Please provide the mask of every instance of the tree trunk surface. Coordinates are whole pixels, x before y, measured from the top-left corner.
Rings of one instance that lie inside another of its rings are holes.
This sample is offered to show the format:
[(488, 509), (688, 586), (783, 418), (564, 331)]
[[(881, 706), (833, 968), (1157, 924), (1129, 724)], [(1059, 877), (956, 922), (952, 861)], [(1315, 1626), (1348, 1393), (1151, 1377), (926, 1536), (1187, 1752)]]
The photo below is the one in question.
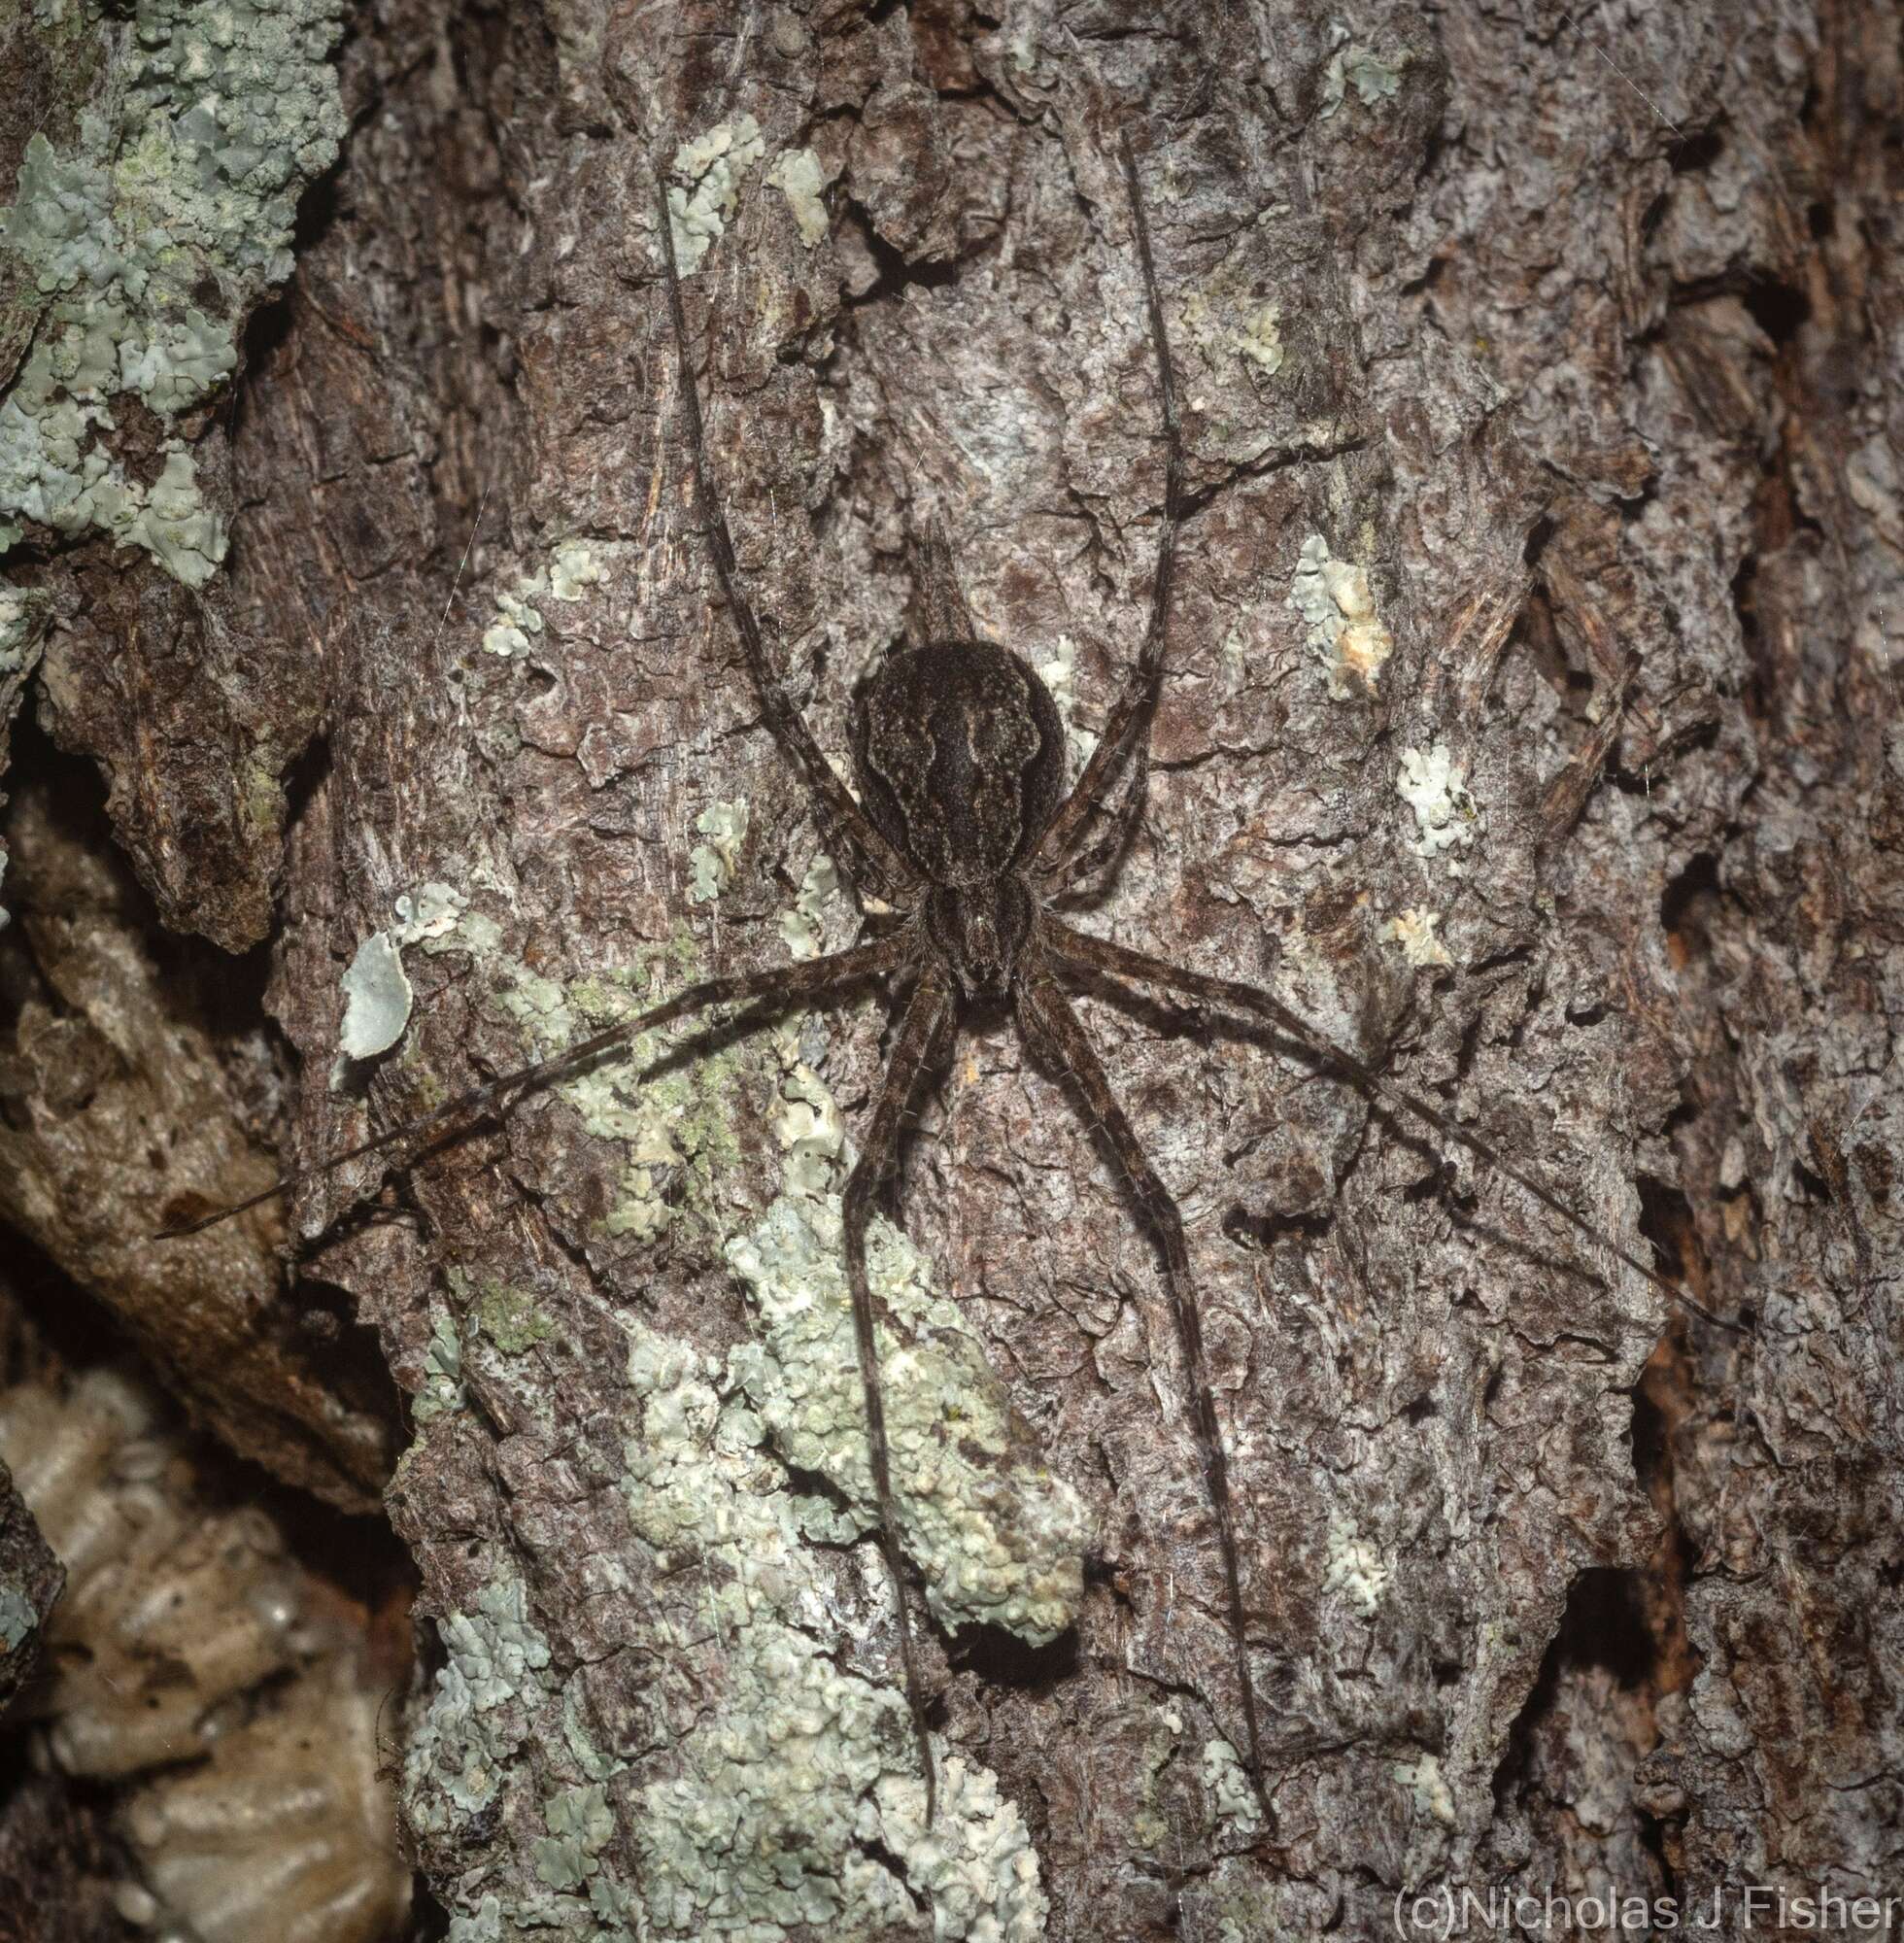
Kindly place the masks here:
[[(149, 489), (177, 446), (229, 543), (182, 559), (143, 528), (17, 508), (0, 703), (25, 702), (8, 814), (3, 1212), (44, 1258), (109, 1307), (197, 1418), (283, 1480), (360, 1515), (382, 1501), (418, 1565), (424, 1663), (402, 1725), (405, 1835), (454, 1937), (1240, 1939), (1411, 1934), (1519, 1894), (1622, 1926), (1801, 1934), (1800, 1895), (1904, 1896), (1896, 1025), (1904, 1003), (1904, 427), (1899, 36), (1880, 6), (1351, 11), (1224, 4), (563, 5), (459, 11), (396, 0), (304, 18), (338, 113), (292, 176), (294, 269), (211, 277), (238, 367), (175, 409), (121, 388), (88, 436)], [(372, 1159), (187, 1243), (147, 1239), (705, 977), (851, 943), (860, 918), (751, 688), (698, 523), (657, 248), (656, 170), (680, 193), (685, 298), (714, 469), (771, 653), (825, 751), (844, 760), (854, 687), (919, 621), (921, 540), (942, 519), (980, 630), (1044, 673), (1082, 755), (1142, 636), (1164, 485), (1158, 388), (1118, 153), (1128, 133), (1142, 182), (1186, 432), (1188, 504), (1143, 823), (1084, 928), (1278, 995), (1558, 1188), (1612, 1244), (1661, 1262), (1681, 1308), (1446, 1142), (1371, 1104), (1283, 1038), (1097, 988), (1082, 1008), (1135, 1126), (1183, 1210), (1234, 1483), (1275, 1828), (1254, 1812), (1217, 1546), (1157, 1247), (1075, 1097), (998, 1015), (971, 1013), (916, 1118), (873, 1264), (900, 1308), (888, 1410), (938, 1427), (909, 1551), (942, 1800), (927, 1831), (868, 1498), (834, 1210), (892, 1036), (877, 988), (776, 1022), (672, 1030), (394, 1175)], [(78, 154), (192, 7), (17, 23), (7, 175)], [(6, 339), (17, 389), (85, 281), (46, 289), (16, 220)]]

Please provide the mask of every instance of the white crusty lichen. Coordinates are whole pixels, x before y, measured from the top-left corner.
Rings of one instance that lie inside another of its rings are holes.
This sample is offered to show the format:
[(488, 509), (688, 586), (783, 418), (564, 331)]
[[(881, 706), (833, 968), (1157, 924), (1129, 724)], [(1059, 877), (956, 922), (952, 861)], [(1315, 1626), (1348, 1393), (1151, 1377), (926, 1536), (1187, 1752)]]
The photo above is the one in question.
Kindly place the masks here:
[(1328, 1529), (1326, 1566), (1322, 1588), (1325, 1593), (1341, 1591), (1366, 1619), (1376, 1613), (1392, 1575), (1376, 1548), (1366, 1541), (1351, 1518), (1339, 1514), (1332, 1516)]
[(1457, 1813), (1453, 1795), (1443, 1773), (1439, 1756), (1425, 1750), (1412, 1759), (1394, 1762), (1392, 1771), (1397, 1782), (1410, 1792), (1416, 1810), (1450, 1827), (1457, 1825)]
[(1329, 696), (1338, 700), (1376, 693), (1379, 672), (1393, 650), (1392, 634), (1377, 614), (1365, 569), (1334, 557), (1325, 538), (1311, 533), (1303, 543), (1287, 604), (1308, 623), (1309, 647), (1324, 671)]
[(1075, 727), (1074, 716), (1076, 701), (1076, 648), (1070, 635), (1061, 633), (1049, 657), (1037, 665), (1036, 671), (1051, 696), (1064, 726), (1068, 758), (1074, 771), (1086, 762), (1097, 746), (1098, 735)]
[[(1446, 745), (1437, 740), (1426, 752), (1412, 747), (1402, 750), (1395, 788), (1413, 812), (1419, 835), (1408, 845), (1416, 857), (1429, 859), (1472, 845), (1480, 817), (1480, 810), (1466, 786), (1466, 766), (1454, 761)], [(1450, 856), (1448, 863), (1450, 875), (1460, 875), (1460, 866)]]
[[(113, 85), (81, 118), (78, 136), (58, 145), (35, 131), (20, 159), (14, 201), (0, 212), (0, 242), (39, 317), (32, 347), (0, 405), (0, 551), (14, 544), (29, 521), (72, 536), (94, 528), (145, 549), (180, 581), (202, 586), (224, 557), (223, 523), (202, 496), (188, 446), (168, 426), (198, 405), (237, 367), (234, 323), (288, 274), (297, 196), (335, 159), (346, 123), (328, 52), (342, 25), (342, 1), (140, 0), (134, 31), (119, 40), (115, 10), (75, 0), (59, 35), (112, 36)], [(161, 421), (157, 475), (143, 480), (126, 471), (104, 435), (117, 430), (112, 399), (130, 395)]]
[(1437, 935), (1441, 914), (1419, 906), (1404, 908), (1382, 928), (1381, 937), (1400, 946), (1409, 965), (1417, 969), (1451, 966), (1453, 961), (1445, 946)]
[(1331, 37), (1334, 51), (1325, 68), (1319, 91), (1318, 117), (1326, 120), (1342, 108), (1348, 88), (1353, 87), (1364, 106), (1373, 108), (1397, 96), (1401, 77), (1412, 57), (1408, 50), (1389, 59), (1378, 55), (1372, 49), (1351, 40), (1348, 27), (1339, 21), (1332, 24)]
[(485, 651), (503, 658), (524, 656), (546, 628), (540, 604), (551, 599), (572, 604), (583, 599), (589, 589), (606, 582), (609, 566), (595, 547), (585, 540), (570, 538), (555, 543), (544, 562), (520, 577), (512, 589), (497, 591), (493, 618), (481, 638)]
[(739, 179), (765, 154), (765, 142), (753, 116), (743, 114), (681, 145), (672, 161), (672, 173), (676, 180), (666, 189), (677, 270), (683, 278), (693, 275), (735, 213)]
[[(841, 1539), (837, 1510), (827, 1500), (789, 1490), (761, 1414), (710, 1358), (626, 1316), (629, 1381), (640, 1407), (639, 1430), (625, 1445), (624, 1499), (653, 1573), (694, 1587), (694, 1624), (721, 1640), (719, 1702), (710, 1705), (706, 1668), (662, 1655), (656, 1666), (651, 1718), (673, 1725), (668, 1775), (634, 1790), (637, 1935), (765, 1943), (822, 1930), (1030, 1943), (1042, 1935), (1046, 1904), (1024, 1822), (987, 1772), (941, 1754), (938, 1818), (928, 1829), (905, 1700), (899, 1689), (848, 1669), (831, 1578), (819, 1570), (804, 1538)], [(576, 1859), (565, 1850), (543, 1853), (559, 1872)]]
[(1201, 1767), (1203, 1785), (1219, 1823), (1226, 1824), (1241, 1833), (1253, 1833), (1262, 1826), (1262, 1812), (1256, 1790), (1235, 1747), (1226, 1739), (1216, 1736), (1204, 1745)]
[(749, 812), (746, 801), (716, 801), (698, 814), (695, 827), (706, 840), (695, 846), (690, 853), (691, 882), (688, 895), (692, 903), (710, 903), (733, 882), (748, 828)]
[(825, 179), (820, 160), (812, 149), (784, 150), (767, 169), (764, 181), (782, 191), (797, 225), (802, 246), (811, 250), (827, 237), (830, 222), (824, 198)]

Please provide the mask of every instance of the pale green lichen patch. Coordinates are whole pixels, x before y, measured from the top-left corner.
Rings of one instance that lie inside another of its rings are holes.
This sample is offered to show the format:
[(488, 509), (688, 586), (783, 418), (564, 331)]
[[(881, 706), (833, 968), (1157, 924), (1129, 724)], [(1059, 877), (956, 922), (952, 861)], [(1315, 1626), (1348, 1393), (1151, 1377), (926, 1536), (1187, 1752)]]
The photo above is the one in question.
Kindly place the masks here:
[[(339, 1049), (347, 1061), (377, 1057), (397, 1042), (407, 1025), (413, 1005), (413, 991), (400, 958), (401, 947), (416, 943), (440, 945), (457, 928), (468, 904), (464, 893), (434, 879), (393, 901), (394, 922), (362, 940), (341, 981), (347, 1006), (339, 1034)], [(333, 1076), (333, 1085), (342, 1084), (342, 1071)]]
[(1377, 55), (1372, 49), (1351, 40), (1348, 28), (1341, 22), (1332, 23), (1331, 35), (1334, 51), (1326, 66), (1318, 93), (1318, 118), (1326, 120), (1342, 108), (1348, 88), (1352, 87), (1365, 107), (1375, 108), (1394, 98), (1399, 92), (1401, 77), (1413, 56), (1406, 50), (1391, 58)]
[(733, 882), (748, 828), (749, 812), (745, 801), (717, 801), (698, 814), (695, 827), (706, 840), (695, 846), (690, 855), (691, 878), (689, 896), (692, 903), (709, 903)]
[(1352, 1519), (1341, 1514), (1332, 1516), (1328, 1530), (1326, 1569), (1321, 1590), (1341, 1593), (1366, 1618), (1374, 1617), (1393, 1574), (1377, 1548), (1365, 1539)]
[[(880, 1313), (881, 1373), (901, 1543), (923, 1573), (929, 1607), (948, 1627), (975, 1621), (999, 1625), (1037, 1645), (1049, 1642), (1071, 1622), (1081, 1597), (1081, 1554), (1089, 1536), (1089, 1519), (1075, 1491), (1039, 1462), (1035, 1443), (956, 1305), (931, 1291), (931, 1264), (897, 1228), (875, 1219), (868, 1238), (867, 1278)], [(866, 1418), (842, 1248), (838, 1196), (789, 1191), (776, 1199), (754, 1229), (729, 1243), (728, 1255), (753, 1295), (761, 1335), (735, 1351), (732, 1366), (781, 1453), (797, 1467), (829, 1479), (868, 1531), (876, 1523)]]
[[(589, 1133), (624, 1143), (628, 1159), (616, 1202), (600, 1224), (604, 1234), (649, 1241), (666, 1229), (686, 1207), (709, 1219), (719, 1178), (736, 1170), (741, 1156), (733, 1129), (745, 1054), (740, 1047), (724, 1048), (650, 1073), (672, 1041), (666, 1030), (641, 1035), (620, 1056), (559, 1083), (552, 1090), (579, 1113)], [(651, 950), (625, 971), (561, 986), (494, 952), (488, 968), (506, 979), (497, 1004), (524, 1031), (535, 1057), (550, 1057), (585, 1036), (639, 1012), (655, 1003), (648, 990), (654, 954)], [(668, 956), (677, 981), (688, 970), (689, 954), (672, 949)], [(676, 1031), (698, 1029), (689, 1021)]]
[(473, 1309), (480, 1331), (505, 1354), (518, 1355), (557, 1336), (557, 1326), (526, 1293), (496, 1281), (485, 1281)]
[(39, 1614), (16, 1585), (0, 1584), (0, 1650), (11, 1653), (39, 1627)]
[(829, 219), (824, 199), (825, 179), (818, 156), (812, 149), (784, 150), (769, 167), (764, 180), (783, 192), (795, 221), (803, 247), (815, 248), (828, 234)]
[(580, 539), (564, 539), (551, 548), (546, 561), (519, 578), (513, 589), (496, 593), (494, 617), (481, 638), (484, 650), (500, 657), (526, 656), (533, 640), (546, 631), (542, 605), (551, 599), (570, 604), (582, 600), (590, 588), (603, 584), (608, 576), (608, 563), (595, 547)]
[[(109, 112), (87, 111), (71, 147), (35, 133), (22, 155), (14, 202), (0, 214), (0, 241), (41, 311), (32, 350), (0, 406), (0, 548), (14, 543), (27, 519), (71, 536), (95, 528), (144, 548), (187, 585), (202, 585), (224, 556), (225, 536), (218, 514), (204, 501), (186, 444), (166, 438), (158, 475), (143, 482), (128, 475), (100, 434), (116, 430), (109, 400), (129, 393), (165, 421), (199, 404), (237, 366), (232, 321), (289, 274), (292, 222), (300, 190), (335, 159), (345, 123), (328, 51), (342, 22), (341, 1), (141, 0), (118, 57)], [(108, 11), (76, 4), (72, 12), (100, 35), (114, 30)]]
[(527, 1618), (527, 1587), (519, 1578), (499, 1577), (481, 1592), (475, 1613), (451, 1612), (438, 1624), (448, 1661), (437, 1675), (432, 1702), (405, 1758), (405, 1786), (410, 1816), (425, 1834), (442, 1834), (454, 1825), (457, 1811), (469, 1816), (489, 1806), (507, 1780), (512, 1758), (527, 1734), (531, 1708), (540, 1708), (550, 1688), (548, 1641)]
[(434, 1313), (431, 1336), (425, 1348), (424, 1385), (412, 1403), (413, 1415), (420, 1424), (461, 1408), (465, 1400), (461, 1381), (461, 1344), (454, 1316), (445, 1306)]
[(1253, 1833), (1262, 1826), (1261, 1805), (1246, 1769), (1232, 1743), (1216, 1736), (1205, 1744), (1202, 1759), (1202, 1782), (1219, 1822), (1243, 1834)]
[[(698, 1352), (627, 1317), (629, 1381), (641, 1408), (640, 1433), (628, 1441), (623, 1489), (634, 1534), (651, 1552), (651, 1571), (681, 1586), (698, 1564), (691, 1624), (720, 1637), (724, 1692), (711, 1704), (704, 1674), (663, 1654), (657, 1661), (654, 1719), (676, 1724), (669, 1776), (641, 1786), (629, 1823), (639, 1858), (636, 1931), (646, 1937), (778, 1943), (792, 1933), (898, 1933), (1028, 1943), (1041, 1935), (1045, 1907), (1035, 1856), (1015, 1805), (1000, 1800), (994, 1777), (956, 1758), (942, 1759), (938, 1822), (928, 1832), (904, 1700), (897, 1690), (840, 1667), (833, 1589), (800, 1542), (809, 1512), (826, 1510), (786, 1490), (782, 1469), (766, 1452), (764, 1421)], [(549, 1857), (558, 1872), (579, 1863), (565, 1849)], [(899, 1871), (872, 1859), (875, 1848), (898, 1859)]]
[(678, 148), (671, 168), (676, 181), (666, 188), (677, 271), (684, 278), (695, 273), (736, 211), (739, 180), (765, 153), (765, 142), (753, 116), (742, 114), (730, 122), (722, 122)]
[(827, 910), (841, 885), (832, 858), (820, 853), (807, 867), (792, 908), (780, 913), (779, 931), (792, 958), (809, 959), (820, 954)]
[[(1465, 766), (1454, 761), (1446, 745), (1438, 741), (1426, 752), (1411, 747), (1402, 750), (1395, 789), (1414, 813), (1418, 835), (1409, 845), (1413, 854), (1426, 860), (1472, 845), (1480, 820), (1480, 810), (1467, 788)], [(1461, 866), (1450, 856), (1447, 861), (1450, 875), (1461, 875)]]
[(1393, 650), (1392, 634), (1377, 614), (1366, 573), (1361, 567), (1335, 558), (1323, 536), (1311, 533), (1303, 544), (1287, 605), (1308, 623), (1309, 649), (1323, 669), (1329, 696), (1339, 700), (1376, 693), (1379, 672)]
[(371, 1058), (389, 1049), (402, 1036), (412, 1008), (413, 992), (391, 933), (378, 931), (362, 940), (341, 983), (347, 1004), (339, 1037), (340, 1049), (349, 1060)]
[(1411, 1793), (1415, 1810), (1450, 1827), (1457, 1825), (1458, 1818), (1453, 1795), (1443, 1773), (1439, 1756), (1425, 1750), (1412, 1759), (1395, 1762), (1391, 1769), (1397, 1782)]
[(1222, 289), (1191, 291), (1180, 306), (1184, 323), (1206, 357), (1213, 365), (1226, 354), (1240, 357), (1265, 377), (1275, 376), (1283, 366), (1287, 350), (1280, 334), (1281, 307), (1277, 302), (1241, 292), (1233, 296)]

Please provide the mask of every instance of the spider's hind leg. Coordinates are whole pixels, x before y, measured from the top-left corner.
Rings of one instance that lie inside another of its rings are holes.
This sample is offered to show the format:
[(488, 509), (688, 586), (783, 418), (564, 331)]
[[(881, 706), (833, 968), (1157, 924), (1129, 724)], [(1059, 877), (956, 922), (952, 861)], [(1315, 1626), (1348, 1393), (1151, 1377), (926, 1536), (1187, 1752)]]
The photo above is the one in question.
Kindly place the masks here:
[(929, 1827), (935, 1817), (936, 1786), (923, 1695), (916, 1663), (903, 1575), (878, 1363), (874, 1308), (866, 1264), (867, 1229), (880, 1186), (896, 1172), (903, 1114), (952, 1010), (952, 993), (943, 972), (935, 965), (925, 970), (907, 1005), (860, 1157), (848, 1178), (843, 1195), (844, 1248), (867, 1416), (871, 1475), (880, 1530), (881, 1548), (895, 1597), (898, 1640), (912, 1726), (926, 1786), (926, 1818)]
[(1246, 1743), (1246, 1763), (1267, 1831), (1275, 1825), (1268, 1791), (1256, 1697), (1248, 1658), (1240, 1551), (1226, 1452), (1206, 1362), (1200, 1314), (1181, 1216), (1173, 1197), (1152, 1165), (1120, 1104), (1093, 1042), (1047, 964), (1027, 965), (1017, 987), (1017, 1015), (1028, 1041), (1081, 1091), (1093, 1123), (1105, 1135), (1164, 1257), (1165, 1278), (1190, 1387), (1196, 1432), (1222, 1565)]

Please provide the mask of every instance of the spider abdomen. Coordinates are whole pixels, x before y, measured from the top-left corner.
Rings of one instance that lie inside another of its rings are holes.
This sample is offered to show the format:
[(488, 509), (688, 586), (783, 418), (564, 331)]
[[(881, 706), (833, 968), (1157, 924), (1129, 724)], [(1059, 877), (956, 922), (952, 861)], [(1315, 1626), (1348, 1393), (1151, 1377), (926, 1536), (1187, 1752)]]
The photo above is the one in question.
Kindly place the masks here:
[(877, 830), (932, 883), (961, 889), (998, 880), (1030, 856), (1057, 805), (1065, 783), (1065, 733), (1055, 704), (1039, 677), (1016, 655), (991, 644), (968, 641), (934, 644), (890, 655), (869, 683), (858, 712), (855, 754), (866, 810)]

